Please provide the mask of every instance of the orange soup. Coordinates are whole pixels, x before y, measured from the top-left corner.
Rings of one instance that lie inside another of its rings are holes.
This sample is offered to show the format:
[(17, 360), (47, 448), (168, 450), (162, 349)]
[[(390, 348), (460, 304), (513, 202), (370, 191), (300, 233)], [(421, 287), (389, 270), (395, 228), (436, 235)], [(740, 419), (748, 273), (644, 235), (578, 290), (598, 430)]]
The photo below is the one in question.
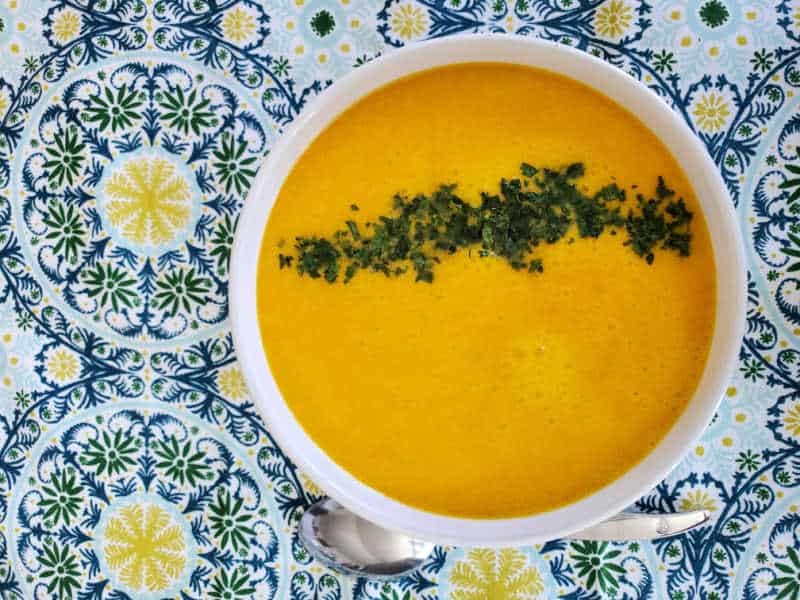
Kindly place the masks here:
[[(271, 368), (286, 403), (311, 438), (336, 462), (361, 481), (388, 496), (423, 510), (462, 517), (497, 518), (534, 514), (573, 502), (612, 482), (643, 459), (672, 427), (692, 396), (703, 371), (714, 327), (715, 267), (709, 235), (694, 193), (674, 157), (640, 121), (607, 97), (575, 81), (542, 70), (491, 63), (472, 63), (426, 71), (379, 89), (348, 109), (311, 144), (285, 181), (266, 227), (260, 258), (258, 287), (259, 325)], [(500, 178), (517, 175), (522, 161), (543, 167), (583, 162), (587, 172), (580, 185), (592, 190), (611, 181), (632, 191), (652, 192), (660, 175), (693, 212), (691, 255), (659, 251), (650, 265), (612, 234), (537, 247), (545, 272), (535, 275), (511, 268), (507, 261), (463, 251), (442, 258), (432, 283), (416, 282), (412, 272), (395, 278), (363, 271), (347, 283), (329, 283), (280, 268), (278, 254), (291, 249), (297, 235), (330, 235), (348, 220), (369, 221), (391, 212), (394, 193), (430, 193), (443, 183), (457, 183), (460, 197), (477, 202), (481, 191), (496, 193)]]

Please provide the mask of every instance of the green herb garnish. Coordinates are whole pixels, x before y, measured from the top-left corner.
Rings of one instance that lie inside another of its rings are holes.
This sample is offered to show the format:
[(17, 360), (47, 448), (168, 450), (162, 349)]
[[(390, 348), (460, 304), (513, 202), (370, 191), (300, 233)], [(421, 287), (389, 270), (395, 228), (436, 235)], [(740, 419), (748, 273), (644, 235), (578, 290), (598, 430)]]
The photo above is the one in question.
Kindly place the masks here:
[(572, 230), (581, 238), (597, 238), (607, 229), (615, 236), (618, 230), (628, 233), (624, 243), (649, 264), (653, 263), (655, 249), (673, 251), (682, 256), (690, 255), (692, 213), (659, 176), (654, 198), (637, 193), (636, 206), (623, 215), (622, 208), (627, 193), (612, 182), (590, 195), (581, 190), (575, 183), (584, 175), (584, 165), (576, 162), (559, 170), (540, 169), (523, 162), (520, 178), (500, 181), (500, 195), (483, 194), (477, 207), (456, 196), (456, 185), (443, 185), (430, 195), (420, 194), (410, 198), (396, 194), (391, 214), (361, 225), (351, 219), (331, 237), (296, 237), (296, 258), (279, 253), (280, 268), (296, 266), (297, 272), (334, 283), (344, 268), (344, 283), (363, 269), (397, 277), (413, 267), (416, 281), (433, 282), (435, 266), (445, 255), (476, 246), (481, 257), (493, 256), (505, 259), (515, 269), (541, 274), (544, 269), (541, 259), (532, 255), (539, 244), (559, 242)]
[(291, 267), (294, 257), (292, 256), (285, 255), (281, 253), (279, 256), (279, 265), (280, 269), (288, 268)]

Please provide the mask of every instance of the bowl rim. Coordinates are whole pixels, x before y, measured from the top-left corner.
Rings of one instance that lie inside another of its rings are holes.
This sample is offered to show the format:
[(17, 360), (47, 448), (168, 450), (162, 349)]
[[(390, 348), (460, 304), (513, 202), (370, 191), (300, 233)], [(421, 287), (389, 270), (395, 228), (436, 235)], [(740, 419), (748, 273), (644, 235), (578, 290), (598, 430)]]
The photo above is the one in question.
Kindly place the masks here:
[[(312, 100), (283, 134), (261, 166), (249, 192), (235, 235), (230, 266), (230, 308), (234, 347), (252, 397), (280, 449), (332, 497), (357, 514), (384, 527), (422, 539), (462, 546), (498, 546), (523, 543), (538, 543), (563, 536), (597, 523), (624, 509), (655, 486), (677, 465), (710, 421), (721, 399), (738, 356), (745, 323), (746, 295), (745, 259), (739, 226), (727, 190), (713, 161), (687, 123), (650, 88), (612, 65), (576, 49), (545, 40), (492, 34), (462, 34), (396, 49), (350, 72)], [(472, 62), (505, 62), (554, 71), (578, 81), (606, 95), (638, 117), (664, 143), (681, 165), (701, 204), (712, 239), (716, 268), (716, 305), (715, 328), (706, 365), (694, 396), (670, 431), (644, 459), (613, 482), (583, 498), (553, 510), (528, 516), (496, 519), (463, 518), (432, 513), (399, 502), (367, 486), (336, 464), (305, 432), (283, 400), (271, 372), (261, 338), (256, 299), (257, 264), (264, 228), (282, 183), (308, 144), (347, 107), (376, 89), (406, 75), (441, 66)]]

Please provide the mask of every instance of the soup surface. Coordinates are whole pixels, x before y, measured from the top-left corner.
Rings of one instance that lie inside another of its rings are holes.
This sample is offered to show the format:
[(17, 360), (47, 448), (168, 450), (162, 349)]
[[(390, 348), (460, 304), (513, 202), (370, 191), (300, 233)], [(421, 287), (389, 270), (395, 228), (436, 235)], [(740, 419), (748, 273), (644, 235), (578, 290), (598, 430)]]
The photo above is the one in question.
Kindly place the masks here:
[[(347, 110), (311, 144), (284, 183), (267, 226), (260, 257), (258, 295), (261, 332), (272, 372), (287, 403), (308, 434), (340, 465), (369, 486), (404, 503), (433, 512), (465, 517), (496, 518), (533, 514), (573, 502), (605, 486), (642, 460), (670, 429), (693, 394), (705, 364), (714, 325), (715, 285), (714, 259), (706, 226), (687, 180), (670, 153), (641, 122), (611, 100), (582, 84), (539, 69), (488, 63), (475, 63), (437, 69), (403, 79), (375, 92)], [(290, 249), (296, 236), (331, 234), (350, 218), (363, 222), (391, 212), (394, 193), (431, 193), (440, 183), (457, 183), (460, 197), (477, 202), (480, 190), (496, 193), (499, 179), (517, 175), (522, 161), (539, 166), (559, 166), (580, 161), (587, 166), (582, 184), (594, 189), (611, 181), (652, 194), (659, 175), (684, 198), (694, 214), (691, 257), (658, 251), (651, 266), (611, 234), (539, 247), (545, 272), (535, 275), (512, 269), (506, 261), (461, 251), (437, 264), (434, 283), (415, 283), (413, 273), (391, 279), (364, 271), (346, 284), (299, 276), (295, 269), (279, 269), (279, 246)]]

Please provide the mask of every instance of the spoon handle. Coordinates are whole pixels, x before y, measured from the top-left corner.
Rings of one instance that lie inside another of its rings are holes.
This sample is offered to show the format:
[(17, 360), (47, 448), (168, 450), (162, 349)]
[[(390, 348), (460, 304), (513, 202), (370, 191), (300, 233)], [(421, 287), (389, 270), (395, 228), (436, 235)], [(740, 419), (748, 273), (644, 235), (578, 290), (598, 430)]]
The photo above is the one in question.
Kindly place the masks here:
[(622, 541), (656, 539), (676, 535), (703, 524), (710, 520), (711, 512), (707, 510), (690, 511), (665, 514), (652, 514), (623, 512), (597, 524), (569, 535), (569, 539), (578, 539), (604, 541)]

